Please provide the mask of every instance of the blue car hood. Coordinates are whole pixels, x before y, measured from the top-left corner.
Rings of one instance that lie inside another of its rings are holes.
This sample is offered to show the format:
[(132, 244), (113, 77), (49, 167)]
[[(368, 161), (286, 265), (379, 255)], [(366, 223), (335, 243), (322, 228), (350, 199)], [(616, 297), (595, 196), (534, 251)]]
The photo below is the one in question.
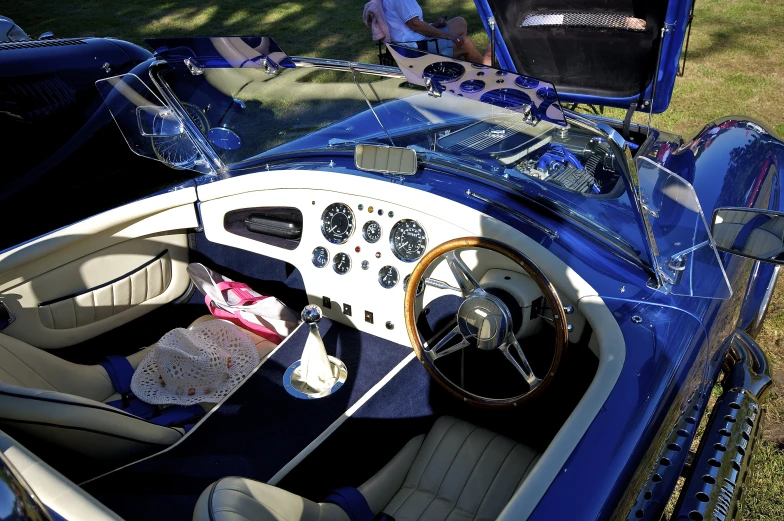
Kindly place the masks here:
[(671, 0), (659, 2), (648, 0), (592, 0), (581, 2), (572, 0), (474, 0), (486, 30), (495, 37), (496, 55), (501, 68), (542, 79), (555, 85), (560, 101), (568, 103), (586, 103), (628, 109), (632, 103), (637, 103), (637, 110), (663, 112), (669, 107), (682, 47), (691, 15), (693, 0)]

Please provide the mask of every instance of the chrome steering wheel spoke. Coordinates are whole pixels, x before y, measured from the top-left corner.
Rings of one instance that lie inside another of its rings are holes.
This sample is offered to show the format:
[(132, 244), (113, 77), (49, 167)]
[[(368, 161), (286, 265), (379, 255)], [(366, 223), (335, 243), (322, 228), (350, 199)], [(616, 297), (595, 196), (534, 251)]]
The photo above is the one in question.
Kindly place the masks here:
[(504, 355), (518, 372), (522, 375), (532, 390), (540, 384), (541, 380), (534, 373), (517, 339), (514, 334), (510, 332), (505, 343), (500, 349)]
[(479, 283), (474, 277), (471, 271), (457, 254), (455, 249), (444, 254), (447, 263), (461, 290), (464, 297), (468, 297), (473, 294), (483, 291)]
[[(459, 325), (455, 324), (454, 327), (441, 337), (432, 347), (427, 344), (424, 344), (424, 351), (434, 361), (442, 357), (461, 350), (469, 344), (468, 340), (461, 334)], [(461, 340), (457, 343), (448, 347), (444, 347), (457, 336), (459, 336)]]

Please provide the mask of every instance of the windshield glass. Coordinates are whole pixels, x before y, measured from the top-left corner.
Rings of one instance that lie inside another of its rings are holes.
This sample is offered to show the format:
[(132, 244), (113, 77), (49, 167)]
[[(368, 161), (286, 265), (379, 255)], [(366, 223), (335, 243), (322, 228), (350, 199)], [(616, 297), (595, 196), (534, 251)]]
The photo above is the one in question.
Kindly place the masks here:
[[(449, 82), (438, 82), (445, 88), (440, 98), (401, 77), (310, 67), (282, 68), (273, 75), (260, 68), (205, 68), (197, 75), (183, 65), (175, 65), (159, 74), (227, 166), (249, 166), (252, 162), (285, 153), (326, 148), (352, 148), (357, 144), (378, 144), (410, 147), (420, 152), (420, 161), (451, 167), (507, 185), (610, 241), (628, 254), (650, 265), (632, 201), (619, 165), (608, 143), (597, 132), (535, 118), (513, 106), (462, 97)], [(508, 79), (487, 67), (486, 73), (494, 82)]]

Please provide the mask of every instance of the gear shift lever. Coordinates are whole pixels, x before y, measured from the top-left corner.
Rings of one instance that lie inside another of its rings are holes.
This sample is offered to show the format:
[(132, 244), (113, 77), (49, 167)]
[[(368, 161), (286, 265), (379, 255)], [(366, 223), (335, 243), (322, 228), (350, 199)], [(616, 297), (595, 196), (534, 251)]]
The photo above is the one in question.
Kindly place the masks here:
[(344, 383), (347, 375), (345, 364), (335, 357), (328, 356), (318, 328), (318, 323), (322, 317), (322, 310), (316, 305), (307, 305), (302, 312), (302, 319), (308, 325), (309, 331), (301, 359), (290, 366), (284, 376), (284, 386), (289, 393), (300, 398), (318, 398), (332, 394)]

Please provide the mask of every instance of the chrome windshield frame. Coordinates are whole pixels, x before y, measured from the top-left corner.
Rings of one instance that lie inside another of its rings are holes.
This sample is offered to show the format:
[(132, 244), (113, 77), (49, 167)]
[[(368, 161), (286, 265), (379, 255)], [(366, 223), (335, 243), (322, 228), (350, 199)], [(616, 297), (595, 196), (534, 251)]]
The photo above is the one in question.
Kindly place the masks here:
[(177, 96), (173, 93), (166, 82), (161, 80), (158, 76), (162, 69), (171, 67), (167, 61), (158, 59), (152, 62), (148, 70), (149, 76), (153, 84), (157, 88), (166, 104), (180, 119), (184, 125), (186, 130), (197, 148), (207, 161), (215, 175), (225, 174), (228, 170), (225, 164), (196, 126), (178, 100)]

